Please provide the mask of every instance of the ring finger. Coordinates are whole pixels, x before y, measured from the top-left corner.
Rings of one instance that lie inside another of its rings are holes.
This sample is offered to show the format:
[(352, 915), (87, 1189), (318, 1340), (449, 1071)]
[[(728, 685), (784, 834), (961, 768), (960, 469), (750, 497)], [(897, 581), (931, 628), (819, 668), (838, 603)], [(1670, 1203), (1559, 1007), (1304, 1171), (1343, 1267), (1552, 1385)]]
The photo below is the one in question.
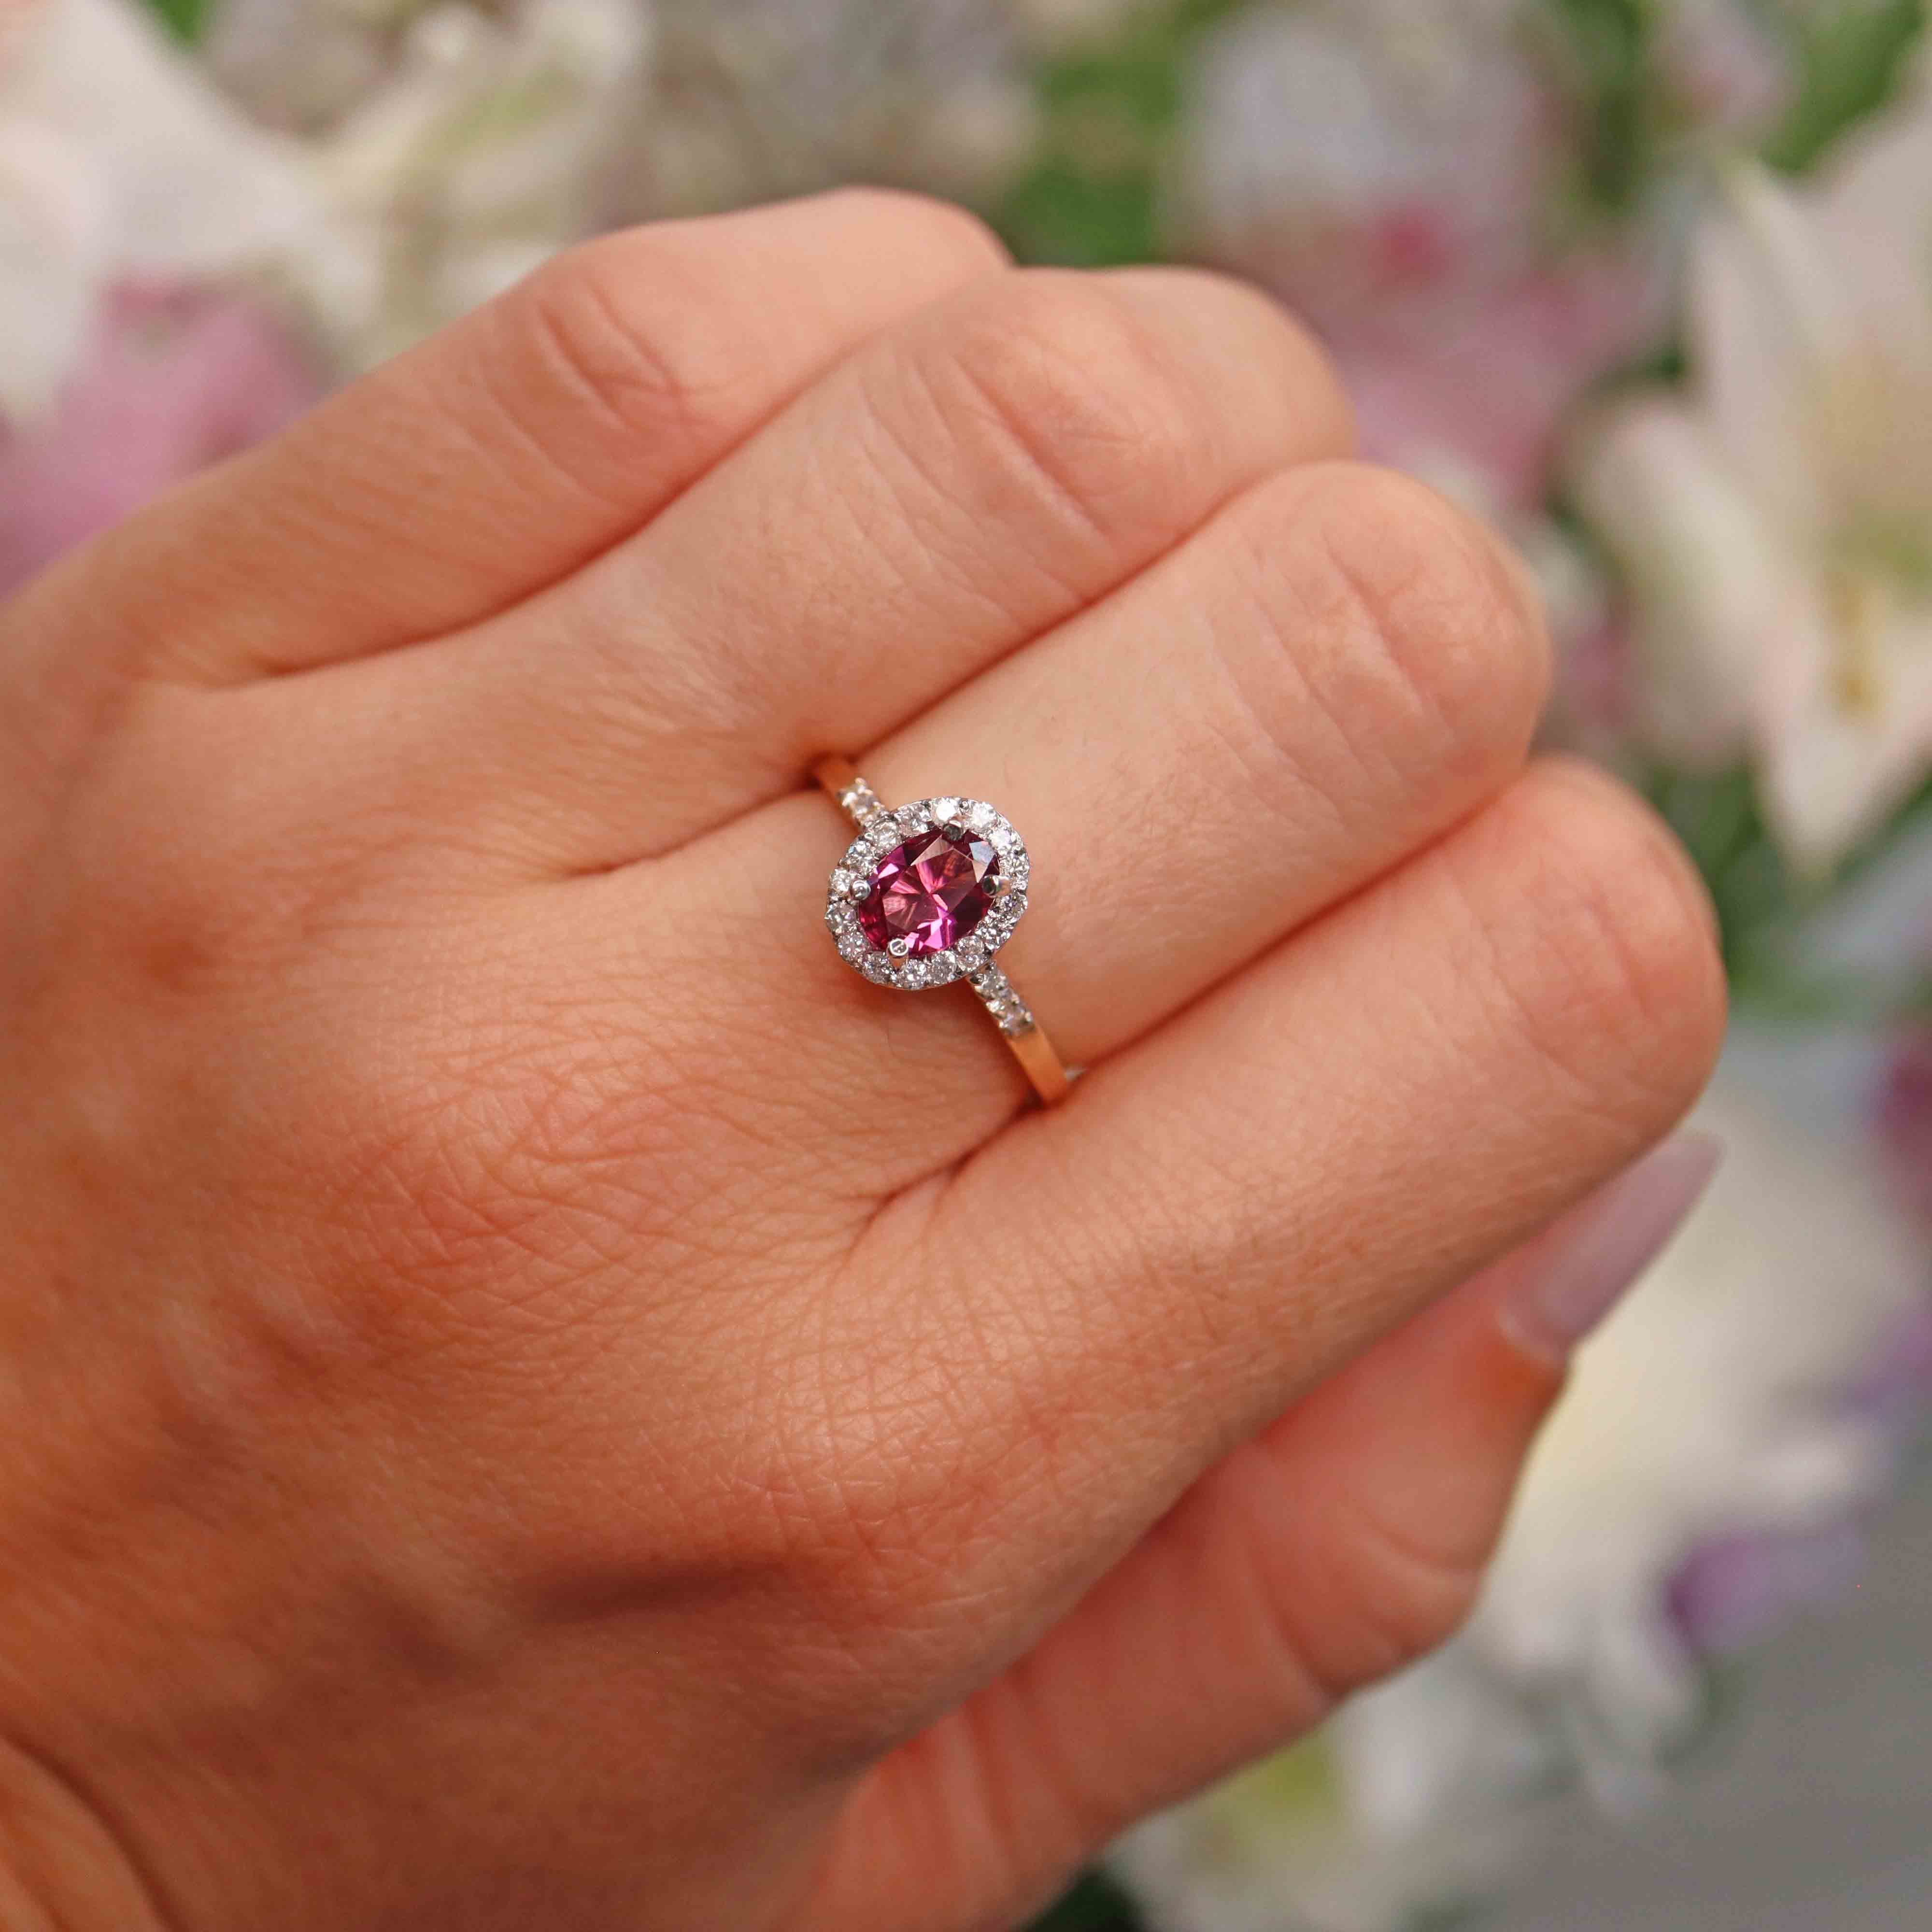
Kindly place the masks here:
[[(1499, 548), (1476, 523), (1416, 484), (1363, 466), (1332, 463), (1288, 471), (1249, 490), (1152, 570), (1053, 635), (982, 675), (866, 754), (866, 771), (891, 804), (943, 793), (988, 800), (1016, 823), (1032, 854), (1031, 907), (1000, 960), (1070, 1062), (1110, 1054), (1478, 806), (1521, 767), (1544, 688), (1546, 648), (1534, 603)], [(822, 797), (784, 799), (664, 860), (536, 893), (531, 916), (576, 922), (574, 944), (621, 980), (623, 952), (653, 917), (674, 919), (700, 980), (730, 988), (736, 1041), (786, 1043), (775, 1072), (743, 1088), (880, 1144), (881, 1178), (897, 1184), (961, 1154), (997, 1128), (1022, 1094), (987, 1018), (963, 988), (908, 996), (862, 980), (834, 953), (820, 920), (826, 879), (844, 836)]]

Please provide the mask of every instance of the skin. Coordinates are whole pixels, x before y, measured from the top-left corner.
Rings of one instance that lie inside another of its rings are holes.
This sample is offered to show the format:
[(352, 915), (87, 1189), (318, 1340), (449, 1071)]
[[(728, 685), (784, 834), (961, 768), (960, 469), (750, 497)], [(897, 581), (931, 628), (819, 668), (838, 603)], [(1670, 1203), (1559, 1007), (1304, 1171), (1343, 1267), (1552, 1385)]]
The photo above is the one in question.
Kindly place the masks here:
[[(967, 218), (904, 197), (856, 193), (600, 240), (67, 560), (0, 612), (0, 1924), (87, 1932), (712, 1927), (943, 1932), (1011, 1924), (1132, 1819), (1294, 1734), (1455, 1627), (1562, 1367), (1498, 1317), (1540, 1252), (1520, 1245), (1666, 1132), (1702, 1083), (1722, 1029), (1722, 980), (1694, 876), (1636, 801), (1584, 770), (1528, 759), (1548, 650), (1524, 574), (1487, 532), (1418, 486), (1349, 461), (1347, 406), (1310, 339), (1256, 294), (1198, 274), (1019, 274)], [(836, 957), (819, 916), (848, 829), (802, 772), (848, 748), (889, 800), (949, 790), (995, 800), (1034, 853), (1035, 902), (1004, 960), (1083, 1078), (1046, 1114), (970, 998), (876, 989)]]

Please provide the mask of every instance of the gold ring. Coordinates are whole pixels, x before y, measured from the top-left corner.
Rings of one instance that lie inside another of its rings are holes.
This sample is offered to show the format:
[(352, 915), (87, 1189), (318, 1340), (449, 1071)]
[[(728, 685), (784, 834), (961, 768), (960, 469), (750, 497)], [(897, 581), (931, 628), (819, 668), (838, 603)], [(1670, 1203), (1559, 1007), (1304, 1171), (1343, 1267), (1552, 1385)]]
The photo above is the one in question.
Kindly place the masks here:
[(1058, 1053), (994, 958), (1026, 910), (1030, 863), (1023, 841), (1006, 819), (986, 801), (941, 795), (894, 809), (886, 808), (847, 758), (831, 755), (814, 766), (813, 777), (852, 820), (859, 833), (832, 872), (825, 920), (842, 957), (870, 981), (903, 991), (922, 991), (964, 980), (986, 1006), (1042, 1102), (1051, 1106), (1066, 1096), (1070, 1079)]

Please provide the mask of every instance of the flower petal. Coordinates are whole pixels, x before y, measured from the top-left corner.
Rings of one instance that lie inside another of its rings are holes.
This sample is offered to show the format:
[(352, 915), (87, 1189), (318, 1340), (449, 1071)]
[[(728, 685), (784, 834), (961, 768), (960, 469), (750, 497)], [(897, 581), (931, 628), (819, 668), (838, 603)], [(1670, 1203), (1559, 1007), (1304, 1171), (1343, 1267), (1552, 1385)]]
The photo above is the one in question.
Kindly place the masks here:
[(1819, 647), (1804, 637), (1804, 598), (1785, 556), (1756, 505), (1732, 479), (1700, 422), (1660, 395), (1622, 404), (1583, 425), (1574, 442), (1568, 468), (1576, 500), (1624, 568), (1634, 598), (1639, 687), (1634, 697), (1640, 730), (1652, 747), (1669, 756), (1701, 766), (1725, 762), (1744, 747), (1763, 658), (1796, 634), (1809, 656)]
[(0, 413), (16, 424), (31, 421), (50, 408), (76, 366), (110, 263), (109, 218), (101, 187), (85, 152), (49, 128), (25, 121), (0, 127)]
[(1718, 448), (1733, 473), (1745, 479), (1777, 523), (1814, 540), (1828, 518), (1813, 458), (1818, 406), (1836, 373), (1855, 358), (1864, 336), (1861, 322), (1838, 274), (1834, 258), (1797, 195), (1754, 164), (1736, 164), (1726, 172), (1725, 204), (1701, 230), (1692, 254), (1689, 294), (1693, 362)]
[(1846, 149), (1816, 202), (1816, 224), (1828, 237), (1840, 284), (1859, 316), (1866, 338), (1882, 343), (1898, 368), (1920, 378), (1932, 377), (1932, 96), (1914, 104), (1912, 112), (1870, 128)]
[(226, 290), (190, 284), (115, 287), (76, 334), (82, 358), (53, 408), (37, 420), (0, 436), (0, 596), (6, 594), (64, 549), (132, 511), (146, 499), (196, 469), (274, 433), (315, 397), (318, 376), (277, 316)]
[(1932, 764), (1932, 613), (1922, 609), (1894, 614), (1869, 641), (1876, 692), (1870, 704), (1850, 701), (1834, 687), (1832, 662), (1823, 653), (1808, 664), (1792, 660), (1792, 680), (1768, 680), (1761, 694), (1761, 789), (1768, 817), (1780, 843), (1802, 869), (1826, 872), (1854, 844), (1877, 827)]
[(295, 148), (250, 127), (174, 49), (145, 14), (117, 0), (50, 0), (28, 22), (0, 88), (0, 102), (10, 122), (38, 124), (78, 146), (106, 189), (116, 267), (124, 272), (216, 273), (254, 265), (297, 245), (320, 220)]

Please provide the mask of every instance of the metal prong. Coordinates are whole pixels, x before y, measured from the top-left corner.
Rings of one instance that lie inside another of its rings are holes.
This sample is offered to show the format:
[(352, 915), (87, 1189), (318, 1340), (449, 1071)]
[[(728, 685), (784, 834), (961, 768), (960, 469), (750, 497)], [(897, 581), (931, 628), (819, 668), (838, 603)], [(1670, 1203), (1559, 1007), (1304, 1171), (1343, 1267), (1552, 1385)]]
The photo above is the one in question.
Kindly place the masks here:
[(911, 946), (910, 940), (903, 936), (891, 939), (886, 949), (896, 959), (904, 960), (910, 954)]

